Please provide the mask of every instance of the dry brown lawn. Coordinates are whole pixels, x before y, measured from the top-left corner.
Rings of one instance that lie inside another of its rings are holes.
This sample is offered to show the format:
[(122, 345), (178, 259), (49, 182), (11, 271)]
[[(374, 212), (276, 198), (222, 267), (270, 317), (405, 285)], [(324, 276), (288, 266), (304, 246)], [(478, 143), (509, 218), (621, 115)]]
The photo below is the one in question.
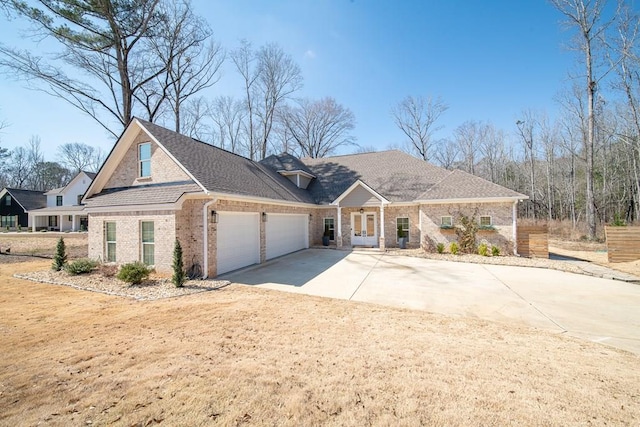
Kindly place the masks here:
[(600, 265), (634, 275), (640, 277), (640, 260), (631, 262), (613, 263), (608, 263), (607, 247), (605, 243), (578, 241), (570, 241), (558, 239), (549, 239), (549, 251), (560, 255), (578, 258)]
[(88, 253), (87, 239), (88, 233), (66, 233), (44, 232), (24, 232), (18, 233), (12, 232), (10, 233), (0, 233), (0, 252), (6, 253), (8, 248), (11, 254), (20, 255), (42, 256), (52, 258), (54, 253), (57, 240), (61, 237), (63, 237), (69, 258), (80, 258), (87, 257)]
[(640, 421), (640, 357), (593, 343), (526, 328), (488, 322), (238, 286), (179, 298), (142, 302), (59, 286), (34, 283), (12, 278), (14, 272), (47, 268), (49, 260), (0, 266), (0, 426), (54, 425), (58, 426), (103, 425), (127, 426), (148, 425), (261, 425), (284, 426), (317, 425), (363, 426), (372, 425), (639, 425)]

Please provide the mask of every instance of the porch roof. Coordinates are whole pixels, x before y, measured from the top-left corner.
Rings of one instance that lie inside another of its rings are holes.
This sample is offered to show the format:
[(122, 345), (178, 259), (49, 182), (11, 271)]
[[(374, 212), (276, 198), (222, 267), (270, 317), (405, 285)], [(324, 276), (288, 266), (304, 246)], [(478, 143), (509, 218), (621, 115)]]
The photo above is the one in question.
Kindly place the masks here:
[[(371, 205), (371, 198), (374, 198), (383, 204), (388, 204), (391, 202), (381, 195), (361, 180), (357, 180), (331, 203), (331, 205), (355, 207)], [(368, 193), (369, 197), (366, 197)]]
[(67, 206), (59, 206), (42, 208), (40, 209), (30, 210), (29, 214), (37, 216), (62, 215), (71, 215), (86, 214), (85, 210), (85, 206), (81, 205), (69, 205)]

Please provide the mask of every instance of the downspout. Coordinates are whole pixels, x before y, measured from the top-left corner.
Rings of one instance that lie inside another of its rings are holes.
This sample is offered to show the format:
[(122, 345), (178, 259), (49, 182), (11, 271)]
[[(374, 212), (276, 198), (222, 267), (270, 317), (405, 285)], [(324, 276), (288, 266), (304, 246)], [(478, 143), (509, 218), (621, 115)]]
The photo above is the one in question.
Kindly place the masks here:
[(217, 201), (217, 198), (213, 198), (213, 199), (206, 203), (203, 208), (203, 276), (202, 278), (203, 280), (208, 278), (208, 270), (209, 266), (208, 253), (208, 232), (209, 214), (208, 216), (209, 207)]
[(517, 243), (517, 206), (518, 202), (517, 200), (513, 202), (512, 213), (512, 230), (514, 249), (514, 254), (515, 256), (519, 256), (518, 252)]

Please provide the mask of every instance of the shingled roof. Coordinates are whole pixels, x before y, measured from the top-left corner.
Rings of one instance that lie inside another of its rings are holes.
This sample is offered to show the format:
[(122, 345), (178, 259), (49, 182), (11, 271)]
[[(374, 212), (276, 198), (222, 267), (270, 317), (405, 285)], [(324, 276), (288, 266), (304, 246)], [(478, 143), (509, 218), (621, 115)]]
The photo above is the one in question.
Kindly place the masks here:
[(141, 125), (155, 137), (192, 175), (198, 182), (211, 192), (243, 195), (285, 201), (308, 203), (314, 203), (313, 199), (309, 193), (299, 188), (286, 178), (279, 174), (272, 168), (241, 156), (177, 133), (143, 120), (138, 119)]
[(11, 196), (15, 200), (22, 206), (25, 211), (27, 211), (41, 208), (46, 207), (47, 199), (43, 191), (26, 190), (22, 189), (4, 188)]
[(283, 153), (278, 155), (272, 155), (260, 161), (260, 163), (266, 165), (279, 172), (281, 171), (288, 172), (301, 171), (306, 173), (310, 175), (313, 175), (312, 171), (298, 158), (288, 153)]
[(310, 158), (301, 159), (318, 179), (313, 180), (308, 189), (318, 204), (327, 204), (332, 202), (359, 179), (391, 202), (410, 202), (418, 200), (493, 198), (526, 198), (526, 196), (462, 171), (451, 171), (441, 168), (397, 150), (385, 151), (314, 159)]
[(191, 181), (185, 182), (144, 185), (132, 187), (114, 188), (107, 189), (85, 200), (85, 205), (90, 208), (114, 206), (130, 206), (144, 204), (157, 204), (174, 203), (178, 201), (182, 195), (190, 193), (199, 193), (203, 190), (196, 184)]

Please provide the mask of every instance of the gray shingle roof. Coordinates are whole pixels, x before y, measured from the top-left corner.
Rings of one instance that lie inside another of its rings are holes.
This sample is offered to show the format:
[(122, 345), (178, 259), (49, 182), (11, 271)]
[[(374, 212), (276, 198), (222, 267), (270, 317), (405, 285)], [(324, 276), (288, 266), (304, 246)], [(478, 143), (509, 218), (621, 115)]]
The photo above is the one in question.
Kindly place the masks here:
[(417, 200), (440, 199), (461, 199), (491, 197), (527, 197), (513, 191), (462, 171), (449, 171), (421, 160), (401, 151), (392, 150), (388, 151), (358, 154), (315, 159), (307, 158), (301, 159), (317, 178), (310, 183), (309, 190), (318, 204), (327, 204), (333, 201), (358, 179), (362, 181), (391, 202), (408, 202)]
[(319, 204), (326, 204), (332, 202), (343, 192), (357, 180), (361, 180), (391, 202), (412, 201), (447, 175), (448, 171), (430, 164), (400, 151), (386, 151), (315, 159), (307, 158), (301, 159), (318, 178), (310, 183), (309, 190)]
[(277, 171), (285, 171), (289, 172), (296, 171), (302, 171), (307, 173), (313, 175), (312, 171), (299, 159), (288, 153), (283, 153), (276, 155), (272, 155), (260, 161), (260, 163), (268, 166)]
[(46, 207), (46, 203), (47, 199), (43, 191), (38, 191), (19, 189), (6, 188), (7, 192), (27, 211), (41, 208)]
[(313, 199), (307, 191), (300, 189), (287, 179), (279, 174), (272, 168), (230, 152), (174, 132), (149, 122), (137, 119), (208, 191), (251, 196), (285, 201), (309, 203), (314, 203)]
[(518, 198), (526, 198), (528, 197), (514, 191), (460, 170), (453, 170), (446, 177), (418, 197), (419, 200), (436, 200), (451, 199), (503, 197)]
[(191, 181), (163, 184), (155, 184), (131, 187), (113, 188), (108, 189), (85, 200), (85, 205), (89, 208), (113, 206), (125, 206), (155, 204), (175, 203), (183, 194), (190, 193), (201, 193), (202, 189), (198, 185)]

